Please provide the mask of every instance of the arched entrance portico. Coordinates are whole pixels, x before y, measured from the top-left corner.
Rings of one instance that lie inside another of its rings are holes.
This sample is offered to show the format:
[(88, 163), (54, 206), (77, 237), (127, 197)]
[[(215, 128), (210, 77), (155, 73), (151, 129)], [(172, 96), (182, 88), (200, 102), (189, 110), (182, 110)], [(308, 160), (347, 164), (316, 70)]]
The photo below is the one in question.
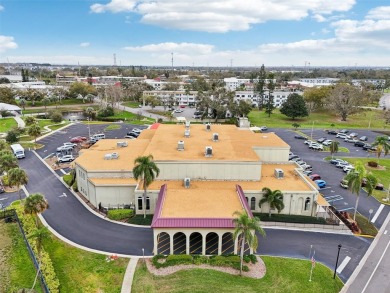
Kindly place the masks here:
[(222, 243), (221, 254), (233, 254), (234, 252), (234, 244), (233, 233), (227, 232), (229, 233), (224, 233), (222, 236)]
[(180, 232), (177, 233), (173, 235), (173, 253), (171, 254), (185, 254), (186, 252), (186, 236), (184, 233)]
[(166, 255), (170, 254), (170, 236), (168, 233), (164, 232), (160, 233), (159, 233), (157, 237), (157, 254), (162, 254)]
[(211, 232), (212, 233), (208, 233), (206, 237), (206, 255), (218, 254), (218, 251), (219, 237), (217, 233)]
[(202, 254), (202, 246), (203, 238), (202, 234), (198, 232), (193, 232), (195, 233), (191, 233), (190, 238), (189, 244), (190, 248), (190, 254)]

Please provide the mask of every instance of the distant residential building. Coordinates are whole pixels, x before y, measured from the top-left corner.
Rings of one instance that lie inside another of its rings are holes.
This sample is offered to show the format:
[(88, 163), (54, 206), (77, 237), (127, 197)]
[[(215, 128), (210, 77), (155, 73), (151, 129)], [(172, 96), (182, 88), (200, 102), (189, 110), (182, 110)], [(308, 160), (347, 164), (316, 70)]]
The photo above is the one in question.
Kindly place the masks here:
[[(259, 95), (255, 93), (252, 91), (236, 91), (235, 96), (235, 101), (245, 100), (246, 101), (251, 101), (252, 106), (254, 107), (258, 107), (259, 99)], [(288, 96), (292, 93), (296, 93), (301, 95), (304, 93), (300, 91), (276, 91), (272, 93), (273, 99), (273, 103), (274, 107), (279, 108), (281, 107), (283, 103), (287, 100)], [(265, 92), (264, 97), (264, 103), (268, 103), (269, 93)]]
[[(229, 77), (231, 78), (224, 78), (225, 88), (230, 91), (235, 91), (242, 86), (244, 86), (245, 90), (253, 90), (254, 88), (254, 84), (259, 80), (257, 79), (242, 79), (234, 77)], [(270, 79), (266, 79), (265, 82), (268, 83)], [(274, 79), (273, 82), (276, 83), (276, 79)]]
[(174, 103), (175, 104), (181, 106), (179, 105), (188, 106), (195, 106), (196, 104), (196, 98), (198, 93), (197, 91), (193, 91), (187, 92), (183, 90), (175, 91), (154, 90), (152, 91), (145, 91), (143, 92), (143, 96), (144, 106), (145, 104), (145, 100), (148, 96), (152, 96), (157, 98), (162, 102), (170, 100), (168, 99), (173, 99)]

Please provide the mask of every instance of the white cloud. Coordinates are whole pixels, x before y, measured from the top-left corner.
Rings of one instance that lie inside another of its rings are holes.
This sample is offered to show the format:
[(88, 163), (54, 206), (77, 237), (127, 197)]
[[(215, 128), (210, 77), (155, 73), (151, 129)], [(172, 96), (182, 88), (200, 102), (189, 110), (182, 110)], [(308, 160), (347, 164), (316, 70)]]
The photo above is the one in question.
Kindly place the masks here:
[(390, 6), (381, 6), (370, 10), (366, 18), (369, 19), (379, 20), (390, 19)]
[(90, 45), (90, 43), (88, 42), (82, 42), (81, 44), (80, 42), (80, 47), (89, 47)]
[(357, 0), (295, 0), (293, 6), (289, 0), (198, 0), (195, 5), (194, 1), (185, 0), (113, 0), (107, 4), (94, 4), (90, 7), (92, 12), (99, 13), (108, 11), (113, 12), (131, 12), (141, 14), (141, 22), (168, 28), (187, 30), (217, 32), (239, 31), (248, 30), (252, 25), (272, 20), (300, 20), (312, 14), (314, 19), (321, 21), (325, 21), (323, 14), (330, 15), (335, 12), (346, 11), (350, 10)]
[(86, 56), (80, 55), (82, 56), (74, 55), (52, 55), (54, 56), (46, 55), (26, 55), (16, 56), (8, 55), (9, 59), (13, 62), (30, 63), (30, 62), (37, 63), (63, 64), (76, 65), (76, 64), (85, 65), (112, 65), (113, 61), (111, 56)]
[(136, 52), (143, 52), (156, 53), (160, 52), (164, 53), (169, 52), (169, 53), (174, 52), (175, 54), (179, 53), (192, 54), (208, 54), (212, 52), (214, 46), (205, 44), (184, 43), (180, 43), (166, 42), (168, 43), (151, 44), (142, 46), (130, 47), (125, 47), (124, 49), (129, 51)]
[(3, 11), (4, 9), (4, 8), (1, 4), (0, 6), (0, 11)]
[(136, 1), (128, 0), (110, 0), (112, 1), (107, 4), (99, 4), (97, 3), (90, 6), (91, 12), (98, 13), (103, 13), (107, 11), (115, 13), (122, 12), (132, 12), (136, 4)]
[(18, 46), (16, 42), (14, 42), (14, 38), (13, 37), (0, 35), (0, 52), (4, 52), (10, 49), (16, 49)]

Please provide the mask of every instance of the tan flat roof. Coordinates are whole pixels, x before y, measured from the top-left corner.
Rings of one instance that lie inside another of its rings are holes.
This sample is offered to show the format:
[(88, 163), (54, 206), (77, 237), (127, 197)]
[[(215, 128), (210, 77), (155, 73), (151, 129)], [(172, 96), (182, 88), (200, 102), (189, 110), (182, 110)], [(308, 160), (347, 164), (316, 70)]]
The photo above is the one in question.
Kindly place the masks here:
[[(238, 196), (235, 185), (220, 185), (216, 182), (212, 185), (200, 181), (191, 183), (191, 188), (185, 188), (177, 181), (169, 181), (167, 185), (167, 193), (164, 200), (160, 217), (163, 218), (232, 218), (235, 211), (242, 211), (244, 207), (242, 205)], [(209, 187), (205, 193), (206, 184)]]
[(138, 183), (138, 181), (133, 178), (88, 178), (88, 180), (92, 182), (95, 185), (137, 185)]
[[(184, 136), (185, 127), (183, 124), (177, 125), (168, 125), (160, 124), (157, 129), (145, 129), (137, 139), (104, 139), (99, 141), (89, 149), (83, 150), (75, 162), (87, 170), (104, 171), (129, 171), (133, 169), (134, 161), (137, 157), (152, 154), (156, 162), (161, 161), (227, 161), (260, 162), (260, 159), (253, 149), (255, 147), (289, 147), (283, 140), (273, 133), (254, 133), (250, 130), (240, 129), (233, 125), (221, 125), (211, 124), (211, 131), (206, 131), (206, 126), (199, 124), (190, 126), (190, 137), (186, 138)], [(119, 159), (107, 160), (103, 156), (116, 151), (119, 155)], [(211, 146), (213, 150), (213, 156), (208, 158), (204, 156), (205, 146)], [(117, 146), (117, 142), (126, 140), (129, 146), (121, 148)], [(184, 141), (184, 151), (177, 151), (178, 141)], [(218, 133), (219, 139), (217, 142), (212, 141), (213, 133)]]

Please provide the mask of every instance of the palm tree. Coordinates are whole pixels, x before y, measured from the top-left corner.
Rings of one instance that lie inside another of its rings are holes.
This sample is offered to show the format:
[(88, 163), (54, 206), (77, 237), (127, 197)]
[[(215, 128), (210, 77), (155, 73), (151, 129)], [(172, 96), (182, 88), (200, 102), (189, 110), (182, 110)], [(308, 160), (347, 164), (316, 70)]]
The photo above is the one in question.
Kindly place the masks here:
[(241, 235), (240, 260), (240, 275), (242, 274), (242, 270), (244, 249), (245, 243), (247, 243), (249, 247), (256, 251), (258, 246), (258, 239), (255, 232), (259, 232), (264, 238), (266, 234), (262, 227), (261, 227), (259, 218), (255, 217), (251, 218), (245, 210), (241, 212), (238, 211), (234, 212), (233, 216), (237, 216), (233, 221), (235, 228), (233, 235), (233, 239), (237, 239), (238, 236)]
[(31, 289), (32, 289), (35, 287), (36, 283), (40, 270), (39, 262), (40, 262), (42, 247), (42, 243), (44, 239), (48, 239), (50, 237), (50, 233), (46, 226), (33, 231), (28, 237), (29, 238), (35, 239), (36, 248), (38, 256), (37, 255), (38, 261), (38, 268), (37, 272), (33, 285)]
[(37, 137), (41, 135), (41, 129), (39, 125), (37, 124), (32, 124), (28, 129), (27, 131), (28, 135), (32, 136), (33, 137), (34, 137), (35, 144), (36, 142)]
[(338, 152), (339, 148), (339, 142), (337, 141), (332, 141), (330, 145), (329, 144), (329, 149), (333, 160), (333, 154)]
[(92, 116), (94, 112), (95, 111), (93, 107), (87, 107), (85, 111), (90, 121), (91, 119), (92, 121)]
[(368, 173), (365, 168), (361, 161), (357, 161), (354, 170), (349, 172), (345, 178), (347, 181), (348, 187), (351, 192), (357, 195), (354, 214), (354, 222), (356, 218), (356, 213), (358, 208), (360, 191), (363, 183), (365, 180), (365, 189), (368, 196), (371, 196), (374, 190), (377, 183), (377, 179), (372, 173)]
[(378, 162), (379, 164), (379, 159), (381, 155), (382, 152), (384, 152), (384, 156), (386, 156), (390, 151), (390, 144), (387, 136), (377, 136), (372, 146), (377, 146), (377, 152)]
[(1, 155), (0, 156), (0, 171), (3, 172), (8, 172), (10, 169), (18, 167), (18, 163), (16, 158), (15, 157), (11, 152), (7, 151), (2, 151)]
[(24, 212), (31, 215), (35, 217), (36, 223), (37, 229), (38, 227), (38, 219), (37, 215), (43, 212), (50, 207), (47, 201), (42, 194), (36, 193), (35, 193), (26, 198), (25, 202), (24, 203)]
[(17, 167), (18, 168), (13, 168), (8, 171), (8, 175), (9, 185), (12, 186), (17, 186), (18, 189), (19, 199), (22, 200), (20, 191), (21, 189), (21, 185), (27, 184), (28, 182), (28, 177), (26, 172), (22, 169)]
[(271, 209), (277, 209), (279, 214), (284, 208), (283, 195), (283, 194), (280, 190), (276, 190), (272, 191), (270, 188), (266, 187), (265, 186), (262, 190), (263, 194), (263, 198), (259, 201), (259, 206), (261, 209), (262, 204), (267, 203), (269, 204), (269, 217), (271, 217)]
[(144, 218), (146, 218), (146, 208), (145, 199), (146, 201), (147, 188), (155, 179), (159, 175), (160, 171), (160, 170), (157, 166), (153, 160), (153, 156), (151, 155), (147, 155), (149, 156), (141, 156), (135, 159), (134, 163), (135, 165), (133, 169), (133, 173), (136, 180), (141, 179), (143, 183), (143, 187), (144, 191), (143, 196), (143, 204)]

